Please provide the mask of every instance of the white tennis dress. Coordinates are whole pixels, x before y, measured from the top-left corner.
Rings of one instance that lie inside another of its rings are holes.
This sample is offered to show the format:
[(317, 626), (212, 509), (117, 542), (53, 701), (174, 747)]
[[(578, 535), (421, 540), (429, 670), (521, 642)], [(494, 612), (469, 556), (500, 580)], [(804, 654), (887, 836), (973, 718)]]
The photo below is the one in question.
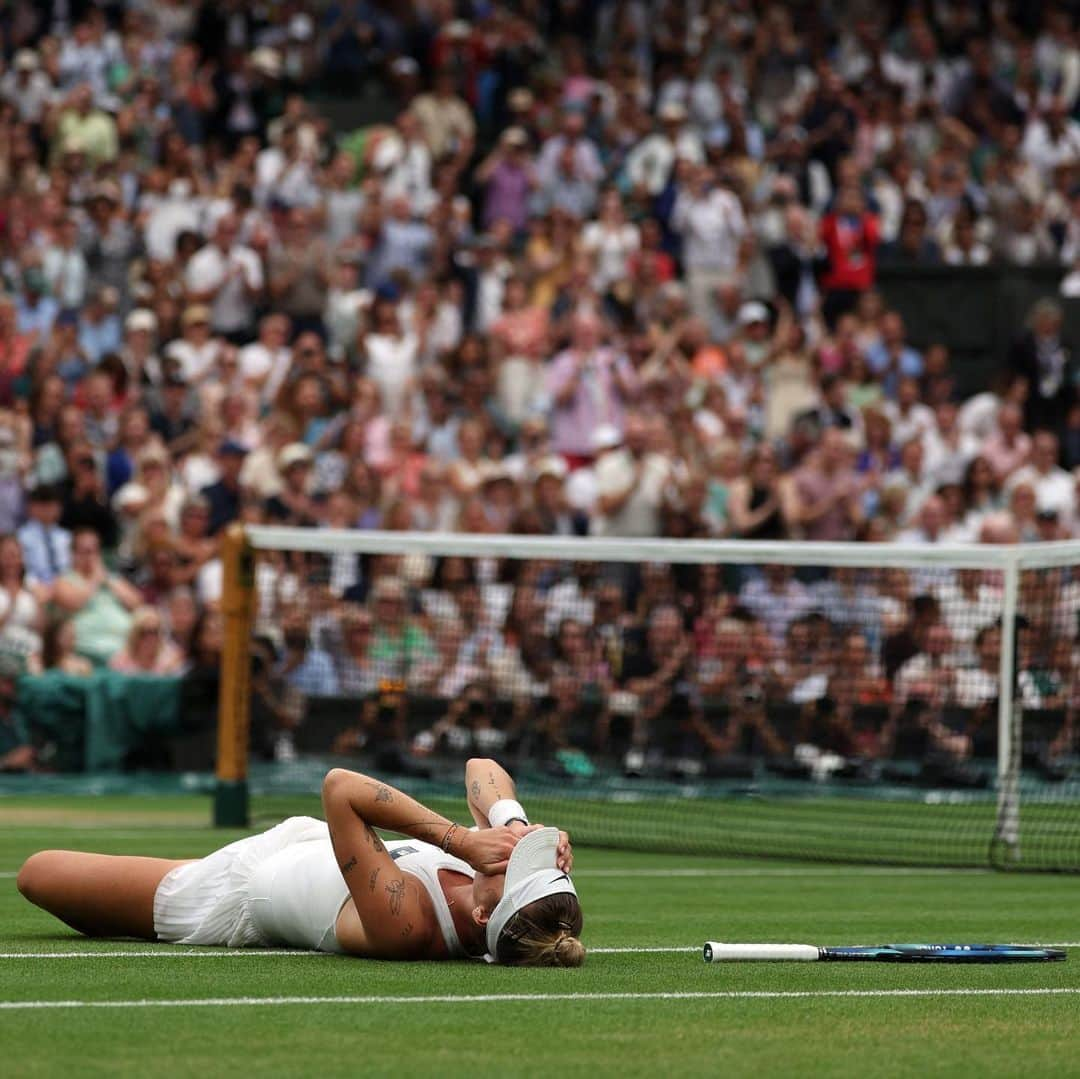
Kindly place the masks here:
[[(344, 952), (336, 937), (336, 920), (350, 894), (337, 864), (326, 823), (310, 817), (292, 817), (262, 834), (241, 839), (198, 861), (174, 869), (164, 877), (154, 896), (154, 928), (160, 941), (190, 945), (244, 947), (287, 946), (327, 952)], [(407, 839), (387, 842), (386, 848), (401, 870), (415, 876), (428, 891), (451, 958), (465, 955), (437, 875), (442, 868), (473, 877), (473, 867), (430, 844)]]

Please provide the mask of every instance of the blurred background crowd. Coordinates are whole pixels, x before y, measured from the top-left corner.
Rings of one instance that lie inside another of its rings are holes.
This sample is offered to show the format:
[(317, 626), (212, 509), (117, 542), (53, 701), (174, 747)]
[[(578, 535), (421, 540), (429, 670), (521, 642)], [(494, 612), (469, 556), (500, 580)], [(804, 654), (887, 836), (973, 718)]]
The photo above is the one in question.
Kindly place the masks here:
[[(1080, 537), (1080, 365), (1067, 325), (1080, 293), (1080, 38), (1076, 11), (1066, 3), (776, 3), (638, 0), (333, 2), (14, 0), (0, 15), (0, 646), (32, 669), (185, 672), (220, 648), (220, 533), (233, 520), (319, 527), (626, 537), (1029, 542)], [(1005, 364), (984, 360), (977, 385), (958, 377), (950, 347), (909, 323), (876, 288), (883, 268), (1055, 267), (1051, 287), (1013, 327)], [(314, 568), (281, 558), (261, 625), (273, 650), (267, 669), (319, 693), (351, 684), (342, 656), (293, 658), (288, 641), (316, 643), (312, 626), (330, 610), (342, 641), (388, 599), (357, 559), (335, 556)], [(437, 563), (416, 578), (393, 566), (385, 585), (418, 618)], [(561, 632), (547, 594), (566, 575), (540, 578), (548, 650)], [(913, 589), (937, 603), (952, 578)], [(621, 605), (637, 602), (638, 578), (621, 580)], [(413, 630), (435, 657), (431, 622)], [(876, 663), (884, 637), (864, 639)]]

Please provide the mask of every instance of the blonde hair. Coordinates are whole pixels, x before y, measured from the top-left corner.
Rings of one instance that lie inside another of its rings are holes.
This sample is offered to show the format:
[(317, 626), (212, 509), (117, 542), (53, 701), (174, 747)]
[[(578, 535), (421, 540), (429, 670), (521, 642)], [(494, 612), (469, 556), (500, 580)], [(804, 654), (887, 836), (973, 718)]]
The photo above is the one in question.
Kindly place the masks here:
[(583, 921), (580, 905), (576, 896), (570, 893), (560, 893), (533, 902), (522, 908), (506, 925), (499, 938), (496, 957), (502, 964), (520, 966), (577, 967), (584, 963), (586, 951), (578, 936), (581, 932)]

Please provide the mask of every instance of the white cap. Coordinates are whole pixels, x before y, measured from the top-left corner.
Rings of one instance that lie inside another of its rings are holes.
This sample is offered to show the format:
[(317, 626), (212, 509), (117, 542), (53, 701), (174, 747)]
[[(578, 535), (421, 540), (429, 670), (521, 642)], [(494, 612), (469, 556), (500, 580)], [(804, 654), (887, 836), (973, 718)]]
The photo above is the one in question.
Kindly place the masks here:
[(157, 318), (152, 310), (145, 308), (137, 308), (129, 313), (125, 322), (125, 328), (129, 331), (140, 331), (157, 332)]
[(150, 497), (150, 491), (145, 485), (135, 482), (128, 482), (121, 487), (113, 497), (113, 507), (120, 511), (135, 510), (146, 504)]
[(491, 914), (486, 927), (487, 958), (489, 962), (497, 962), (497, 945), (503, 930), (516, 913), (529, 904), (552, 895), (567, 893), (577, 895), (576, 891), (568, 875), (557, 868), (557, 854), (560, 833), (557, 828), (547, 827), (530, 832), (520, 839), (511, 853), (506, 872), (503, 896)]
[(280, 55), (275, 49), (265, 46), (260, 46), (250, 54), (249, 61), (252, 67), (261, 74), (271, 78), (280, 78), (282, 71), (282, 60)]
[(685, 107), (682, 103), (675, 100), (669, 100), (662, 105), (658, 111), (658, 117), (663, 121), (680, 122), (686, 119), (687, 111)]
[(284, 472), (296, 464), (311, 464), (313, 459), (312, 451), (304, 443), (294, 442), (287, 445), (279, 452), (276, 463), (279, 471)]
[(613, 424), (601, 424), (592, 432), (591, 443), (592, 450), (596, 453), (619, 446), (623, 440), (619, 431)]
[(738, 325), (745, 326), (758, 322), (769, 322), (769, 311), (765, 304), (759, 301), (749, 301), (742, 304), (738, 312)]
[(568, 469), (563, 459), (558, 456), (550, 455), (541, 459), (536, 465), (534, 471), (534, 481), (544, 477), (552, 477), (560, 481), (564, 480), (568, 474)]

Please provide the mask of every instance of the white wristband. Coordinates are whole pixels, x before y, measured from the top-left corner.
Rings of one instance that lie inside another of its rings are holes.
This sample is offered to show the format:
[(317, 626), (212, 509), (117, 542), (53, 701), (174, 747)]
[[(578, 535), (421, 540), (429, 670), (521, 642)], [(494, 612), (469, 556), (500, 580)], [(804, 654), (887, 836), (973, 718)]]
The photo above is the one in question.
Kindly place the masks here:
[(493, 804), (487, 814), (489, 822), (492, 827), (501, 827), (507, 825), (510, 821), (519, 820), (526, 824), (529, 823), (525, 812), (520, 803), (513, 799), (501, 799)]

